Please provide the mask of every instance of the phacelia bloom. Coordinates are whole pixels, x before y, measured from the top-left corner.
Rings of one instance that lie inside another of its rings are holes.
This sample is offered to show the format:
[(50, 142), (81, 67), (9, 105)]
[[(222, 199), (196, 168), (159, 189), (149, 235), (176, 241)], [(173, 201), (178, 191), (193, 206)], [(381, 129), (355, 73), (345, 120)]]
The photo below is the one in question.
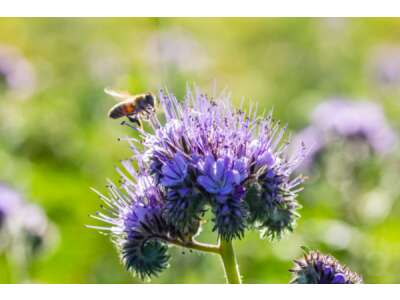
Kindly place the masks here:
[(20, 194), (8, 186), (0, 182), (0, 229), (5, 226), (7, 221), (15, 217), (18, 212), (24, 204), (24, 200)]
[(168, 266), (167, 242), (171, 240), (182, 240), (181, 236), (171, 225), (167, 223), (162, 213), (165, 206), (165, 195), (155, 183), (153, 178), (143, 173), (139, 175), (133, 169), (130, 161), (125, 161), (123, 164), (128, 172), (137, 180), (134, 182), (119, 170), (123, 178), (123, 182), (121, 188), (117, 188), (111, 181), (108, 186), (109, 192), (108, 197), (97, 192), (106, 205), (103, 210), (109, 213), (97, 212), (93, 217), (109, 224), (109, 227), (91, 226), (100, 230), (108, 231), (112, 234), (113, 241), (119, 250), (122, 261), (128, 270), (133, 272), (142, 279), (157, 274), (163, 270)]
[(385, 45), (377, 48), (373, 50), (367, 62), (369, 69), (370, 75), (375, 82), (382, 85), (386, 87), (397, 87), (400, 81), (400, 47), (395, 45)]
[(22, 56), (21, 56), (17, 50), (11, 47), (5, 46), (0, 46), (0, 87), (1, 89), (1, 84), (4, 85), (5, 90), (13, 93), (24, 98), (30, 96), (35, 87), (36, 83), (36, 78), (34, 70), (31, 64)]
[(10, 242), (17, 240), (22, 240), (26, 249), (28, 254), (34, 255), (40, 250), (41, 250), (49, 238), (49, 234), (51, 225), (42, 209), (38, 206), (30, 203), (25, 200), (21, 194), (3, 183), (0, 183), (0, 230), (6, 231), (6, 236), (10, 238)]
[[(110, 197), (101, 196), (113, 211), (111, 216), (99, 212), (99, 218), (112, 226), (103, 228), (110, 231), (121, 253), (126, 266), (143, 277), (157, 273), (166, 266), (167, 257), (165, 245), (176, 240), (182, 242), (189, 241), (199, 232), (205, 212), (210, 209), (212, 216), (213, 228), (220, 238), (227, 240), (243, 237), (246, 230), (256, 228), (265, 236), (272, 238), (279, 237), (284, 232), (292, 229), (298, 216), (297, 212), (298, 204), (296, 198), (303, 180), (301, 176), (292, 178), (292, 173), (304, 157), (303, 147), (294, 155), (288, 158), (287, 151), (288, 144), (281, 140), (285, 131), (270, 115), (258, 119), (256, 110), (245, 113), (232, 107), (229, 97), (224, 94), (212, 99), (198, 91), (188, 90), (185, 99), (180, 103), (173, 95), (160, 91), (160, 105), (164, 113), (163, 122), (154, 114), (149, 120), (150, 132), (137, 128), (141, 139), (127, 138), (135, 156), (129, 161), (123, 162), (128, 175), (123, 174), (123, 184), (120, 190), (114, 185), (110, 186)], [(139, 171), (134, 170), (131, 160), (138, 162)], [(147, 245), (149, 255), (142, 252), (143, 245)]]
[(49, 245), (49, 242), (52, 240), (51, 233), (55, 234), (53, 224), (50, 223), (45, 213), (42, 208), (37, 205), (33, 204), (26, 204), (20, 212), (19, 217), (22, 228), (22, 233), (28, 244), (30, 253), (34, 255), (44, 248), (46, 244)]
[(357, 273), (353, 272), (347, 267), (342, 265), (332, 256), (322, 254), (317, 251), (311, 251), (305, 254), (303, 258), (294, 261), (294, 268), (289, 271), (293, 273), (293, 278), (291, 283), (306, 284), (357, 284), (362, 283), (362, 278)]
[(374, 153), (383, 155), (392, 150), (397, 139), (395, 133), (388, 123), (380, 106), (374, 103), (366, 101), (352, 101), (335, 99), (323, 102), (316, 107), (312, 114), (311, 124), (299, 133), (295, 138), (295, 144), (302, 142), (306, 143), (309, 147), (310, 151), (302, 167), (306, 165), (310, 166), (312, 161), (328, 146), (339, 139), (343, 139), (349, 141), (362, 141), (366, 143)]
[(299, 169), (304, 170), (310, 170), (314, 164), (318, 159), (325, 149), (327, 142), (326, 137), (321, 130), (312, 125), (310, 125), (303, 129), (294, 136), (293, 142), (293, 146), (300, 145), (302, 142), (308, 146), (308, 151), (307, 155), (301, 164)]

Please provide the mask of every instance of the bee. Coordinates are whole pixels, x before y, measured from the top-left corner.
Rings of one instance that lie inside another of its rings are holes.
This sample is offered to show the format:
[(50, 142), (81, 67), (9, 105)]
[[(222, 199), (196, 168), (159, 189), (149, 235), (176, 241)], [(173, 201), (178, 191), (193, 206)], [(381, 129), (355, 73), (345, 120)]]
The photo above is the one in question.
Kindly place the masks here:
[(108, 116), (113, 119), (117, 119), (126, 116), (132, 123), (136, 123), (139, 127), (143, 127), (141, 123), (140, 118), (148, 118), (155, 110), (156, 102), (156, 98), (153, 94), (149, 92), (141, 94), (136, 95), (132, 95), (128, 93), (123, 92), (119, 92), (108, 89), (104, 89), (105, 93), (113, 97), (122, 101), (113, 106), (108, 112)]

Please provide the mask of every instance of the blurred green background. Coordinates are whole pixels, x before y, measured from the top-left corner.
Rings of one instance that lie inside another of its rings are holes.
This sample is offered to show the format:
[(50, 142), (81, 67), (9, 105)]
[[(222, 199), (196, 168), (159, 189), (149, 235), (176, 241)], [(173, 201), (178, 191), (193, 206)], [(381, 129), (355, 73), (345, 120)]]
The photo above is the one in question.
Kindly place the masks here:
[[(312, 109), (320, 102), (331, 96), (370, 100), (382, 105), (391, 126), (396, 129), (400, 127), (400, 65), (389, 82), (379, 79), (379, 63), (394, 55), (400, 56), (400, 19), (266, 19), (256, 18), (186, 19), (164, 18), (83, 19), (79, 18), (59, 19), (44, 18), (28, 19), (2, 18), (0, 22), (0, 47), (13, 48), (29, 66), (25, 80), (18, 89), (0, 80), (0, 179), (22, 192), (29, 200), (42, 206), (50, 219), (58, 228), (58, 241), (55, 246), (28, 265), (29, 283), (125, 283), (140, 282), (125, 271), (119, 262), (117, 254), (107, 237), (85, 228), (85, 224), (98, 224), (87, 216), (98, 209), (101, 200), (88, 189), (93, 186), (104, 192), (105, 178), (118, 179), (113, 167), (130, 154), (127, 144), (116, 139), (133, 132), (106, 117), (107, 110), (116, 102), (102, 91), (106, 87), (139, 92), (166, 87), (181, 98), (187, 83), (195, 83), (205, 90), (229, 88), (236, 104), (243, 98), (259, 103), (262, 109), (274, 109), (275, 117), (289, 124), (290, 133), (294, 133), (307, 126)], [(373, 157), (362, 163), (356, 175), (351, 178), (352, 194), (348, 194), (330, 178), (329, 164), (346, 172), (339, 155), (330, 155), (325, 167), (312, 174), (299, 198), (302, 216), (295, 231), (276, 242), (261, 240), (256, 232), (249, 233), (243, 240), (234, 242), (245, 283), (287, 283), (291, 276), (287, 270), (292, 266), (292, 260), (301, 255), (300, 245), (320, 249), (333, 255), (359, 273), (370, 283), (400, 283), (400, 207), (398, 201), (399, 156), (397, 151), (387, 158)], [(218, 257), (187, 252), (183, 254), (181, 249), (172, 249), (171, 267), (151, 282), (158, 283), (225, 283)], [(0, 283), (16, 282), (11, 269), (4, 255), (0, 256)], [(206, 228), (200, 240), (214, 242), (215, 236)]]

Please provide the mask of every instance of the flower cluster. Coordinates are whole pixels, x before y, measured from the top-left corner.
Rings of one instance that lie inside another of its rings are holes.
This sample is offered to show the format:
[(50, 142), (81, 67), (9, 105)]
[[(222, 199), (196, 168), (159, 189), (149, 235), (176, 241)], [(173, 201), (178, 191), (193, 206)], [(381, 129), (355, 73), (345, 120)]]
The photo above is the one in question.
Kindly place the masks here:
[(293, 274), (293, 278), (291, 283), (306, 284), (355, 284), (362, 283), (362, 278), (357, 273), (353, 272), (348, 268), (342, 265), (332, 256), (322, 254), (316, 251), (311, 251), (305, 254), (303, 258), (296, 260), (294, 268), (290, 270)]
[[(152, 130), (148, 132), (136, 127), (141, 139), (127, 138), (134, 153), (133, 159), (123, 162), (126, 172), (119, 171), (124, 178), (120, 189), (110, 184), (110, 197), (101, 196), (113, 211), (111, 216), (99, 212), (97, 217), (112, 225), (101, 229), (110, 230), (119, 249), (126, 266), (142, 277), (153, 275), (167, 266), (166, 243), (184, 243), (191, 240), (199, 232), (204, 214), (209, 209), (212, 213), (213, 228), (221, 239), (228, 240), (242, 237), (247, 229), (254, 228), (270, 238), (280, 237), (282, 233), (292, 229), (298, 216), (296, 211), (299, 206), (296, 199), (297, 193), (301, 190), (302, 176), (291, 178), (293, 171), (303, 159), (304, 151), (300, 148), (298, 154), (290, 157), (286, 156), (288, 144), (281, 141), (285, 131), (270, 115), (258, 119), (256, 110), (245, 113), (232, 107), (228, 96), (222, 95), (214, 99), (199, 92), (188, 89), (186, 97), (181, 104), (173, 95), (160, 91), (160, 104), (163, 109), (165, 121), (161, 122), (155, 114), (148, 120)], [(133, 167), (132, 161), (136, 161), (139, 167), (137, 172)]]
[(46, 216), (42, 209), (36, 205), (28, 203), (19, 193), (5, 184), (0, 183), (0, 233), (3, 237), (0, 247), (4, 250), (14, 246), (11, 244), (15, 242), (22, 243), (18, 246), (23, 246), (28, 253), (33, 255), (43, 248), (49, 237), (49, 233), (50, 225)]
[(351, 101), (336, 99), (323, 102), (317, 106), (313, 112), (311, 124), (300, 132), (295, 138), (294, 144), (301, 142), (307, 143), (311, 149), (301, 167), (310, 168), (313, 162), (326, 147), (338, 139), (343, 139), (349, 141), (361, 141), (368, 145), (371, 150), (378, 154), (385, 154), (391, 150), (396, 141), (396, 135), (387, 122), (381, 107), (374, 103), (366, 101)]
[(398, 87), (400, 80), (400, 51), (399, 47), (393, 45), (385, 44), (373, 49), (367, 63), (370, 77), (377, 83), (385, 87), (385, 88), (392, 87)]

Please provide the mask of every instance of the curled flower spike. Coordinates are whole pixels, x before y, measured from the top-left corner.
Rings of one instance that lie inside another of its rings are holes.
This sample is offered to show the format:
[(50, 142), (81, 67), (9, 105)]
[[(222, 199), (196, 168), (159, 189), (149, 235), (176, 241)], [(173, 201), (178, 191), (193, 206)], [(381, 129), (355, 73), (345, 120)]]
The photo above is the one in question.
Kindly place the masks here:
[[(135, 183), (123, 175), (126, 180), (123, 184), (121, 190), (111, 183), (108, 185), (109, 193), (108, 197), (96, 192), (107, 206), (102, 208), (105, 213), (99, 212), (92, 217), (100, 220), (111, 225), (102, 227), (96, 226), (89, 226), (100, 230), (111, 233), (112, 238), (120, 253), (121, 259), (126, 268), (134, 273), (143, 279), (152, 276), (156, 275), (167, 267), (169, 258), (167, 251), (166, 241), (172, 238), (177, 238), (178, 233), (175, 232), (173, 228), (168, 225), (162, 215), (163, 197), (151, 177), (140, 175), (134, 173), (138, 176)], [(129, 163), (123, 162), (126, 168), (134, 172)]]
[(357, 273), (353, 272), (347, 267), (342, 265), (332, 256), (322, 254), (317, 251), (311, 251), (305, 254), (303, 258), (294, 261), (295, 267), (289, 271), (293, 273), (293, 278), (291, 283), (306, 284), (353, 284), (362, 283), (362, 278)]
[[(170, 244), (196, 247), (194, 238), (200, 231), (205, 212), (209, 210), (212, 214), (213, 230), (217, 232), (221, 248), (213, 246), (206, 251), (220, 254), (234, 238), (242, 238), (247, 230), (255, 228), (270, 238), (280, 237), (285, 231), (292, 230), (297, 216), (298, 204), (296, 198), (303, 180), (301, 176), (292, 178), (292, 173), (304, 157), (304, 148), (299, 149), (296, 155), (289, 157), (287, 153), (288, 144), (282, 141), (285, 129), (269, 115), (258, 119), (256, 109), (250, 108), (249, 114), (233, 108), (229, 97), (223, 94), (215, 98), (211, 98), (197, 90), (188, 89), (184, 100), (180, 103), (173, 95), (160, 91), (160, 108), (164, 113), (163, 122), (154, 114), (147, 121), (152, 129), (148, 131), (135, 128), (141, 138), (126, 138), (133, 152), (132, 160), (122, 162), (129, 176), (119, 170), (123, 179), (122, 188), (110, 185), (110, 197), (101, 196), (111, 209), (107, 214), (100, 213), (95, 217), (110, 224), (111, 227), (99, 227), (110, 232), (120, 252), (125, 265), (141, 277), (156, 275), (167, 266), (168, 257), (166, 245)], [(138, 162), (138, 172), (133, 166), (132, 161)]]

